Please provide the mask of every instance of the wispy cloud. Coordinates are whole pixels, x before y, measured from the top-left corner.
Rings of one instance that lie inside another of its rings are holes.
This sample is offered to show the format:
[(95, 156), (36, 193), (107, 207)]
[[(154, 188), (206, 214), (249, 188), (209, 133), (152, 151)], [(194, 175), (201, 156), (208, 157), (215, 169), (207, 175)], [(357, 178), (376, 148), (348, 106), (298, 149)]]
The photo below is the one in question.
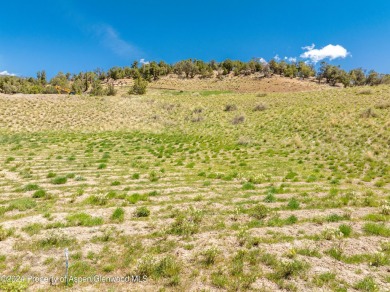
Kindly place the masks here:
[(102, 24), (98, 25), (94, 25), (90, 27), (94, 35), (98, 38), (102, 45), (103, 45), (119, 56), (128, 58), (132, 56), (132, 57), (140, 55), (140, 50), (133, 45), (127, 41), (125, 41), (113, 27), (107, 24)]
[(143, 52), (131, 42), (122, 37), (116, 28), (109, 24), (103, 22), (101, 23), (97, 23), (90, 20), (87, 14), (82, 13), (78, 7), (78, 1), (72, 0), (61, 1), (60, 6), (64, 12), (64, 14), (68, 17), (69, 23), (73, 25), (79, 29), (89, 37), (95, 39), (103, 46), (109, 49), (113, 53), (119, 56), (127, 59), (132, 58), (136, 59), (143, 56)]
[(340, 45), (334, 45), (330, 44), (320, 49), (315, 49), (315, 45), (313, 44), (310, 46), (306, 46), (301, 48), (307, 51), (303, 53), (299, 56), (302, 58), (311, 60), (314, 63), (316, 63), (327, 58), (331, 60), (333, 60), (339, 58), (345, 58), (350, 54), (345, 48)]
[(311, 44), (313, 45), (307, 46), (302, 47), (303, 51), (304, 50), (310, 51), (314, 49), (315, 45), (316, 44)]
[(0, 76), (15, 76), (17, 75), (13, 73), (9, 73), (9, 72), (5, 70), (6, 71), (0, 71)]
[(280, 58), (278, 54), (276, 55), (275, 55), (273, 59), (276, 61), (280, 61)]

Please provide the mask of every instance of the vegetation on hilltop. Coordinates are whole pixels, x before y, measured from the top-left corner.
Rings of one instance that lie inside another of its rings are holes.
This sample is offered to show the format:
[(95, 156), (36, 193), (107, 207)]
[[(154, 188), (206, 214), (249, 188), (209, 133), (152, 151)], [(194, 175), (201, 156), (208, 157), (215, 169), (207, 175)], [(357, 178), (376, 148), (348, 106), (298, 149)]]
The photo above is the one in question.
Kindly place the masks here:
[[(172, 65), (162, 61), (139, 64), (136, 60), (130, 67), (114, 67), (106, 71), (99, 68), (93, 71), (74, 74), (60, 72), (49, 81), (47, 81), (45, 71), (39, 71), (36, 78), (31, 77), (27, 78), (14, 76), (0, 76), (0, 92), (8, 94), (18, 93), (39, 94), (50, 94), (57, 93), (56, 86), (70, 90), (76, 94), (87, 92), (93, 95), (115, 95), (111, 81), (125, 78), (138, 80), (136, 85), (132, 88), (132, 92), (142, 94), (147, 91), (139, 89), (145, 85), (144, 80), (151, 82), (169, 74), (174, 74), (181, 78), (193, 78), (197, 76), (201, 78), (214, 78), (223, 79), (225, 75), (244, 76), (258, 74), (262, 77), (269, 77), (274, 74), (286, 77), (306, 79), (315, 77), (319, 83), (324, 82), (331, 85), (342, 84), (346, 87), (369, 85), (390, 84), (390, 75), (378, 73), (372, 70), (368, 72), (359, 67), (348, 72), (337, 66), (322, 62), (318, 70), (312, 65), (301, 62), (288, 63), (283, 60), (279, 62), (273, 59), (267, 63), (260, 59), (253, 59), (248, 62), (227, 59), (219, 63), (215, 61), (205, 62), (201, 60), (189, 59), (180, 61)], [(102, 87), (102, 82), (107, 82), (107, 86)]]

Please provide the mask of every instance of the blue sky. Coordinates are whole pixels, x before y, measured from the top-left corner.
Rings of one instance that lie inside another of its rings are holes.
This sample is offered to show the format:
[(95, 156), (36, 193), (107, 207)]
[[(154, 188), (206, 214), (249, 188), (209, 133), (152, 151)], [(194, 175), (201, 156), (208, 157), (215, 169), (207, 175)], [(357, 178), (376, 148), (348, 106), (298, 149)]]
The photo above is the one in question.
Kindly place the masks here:
[(247, 61), (254, 57), (261, 57), (268, 60), (277, 55), (281, 58), (290, 57), (299, 59), (305, 51), (301, 47), (316, 45), (315, 49), (320, 49), (330, 44), (343, 46), (348, 53), (345, 58), (339, 57), (332, 60), (325, 60), (348, 69), (360, 67), (390, 74), (390, 0), (370, 1), (305, 1), (252, 1), (248, 0), (236, 1), (149, 1), (107, 1), (91, 0), (77, 1), (73, 0), (61, 1), (6, 1), (1, 4), (0, 31), (0, 72), (7, 72), (25, 76), (35, 76), (38, 70), (46, 69), (48, 75), (52, 76), (59, 71), (68, 72), (78, 72), (100, 68), (107, 69), (113, 66), (129, 66), (133, 60), (162, 60), (172, 63), (182, 59), (191, 58), (220, 61), (227, 58)]

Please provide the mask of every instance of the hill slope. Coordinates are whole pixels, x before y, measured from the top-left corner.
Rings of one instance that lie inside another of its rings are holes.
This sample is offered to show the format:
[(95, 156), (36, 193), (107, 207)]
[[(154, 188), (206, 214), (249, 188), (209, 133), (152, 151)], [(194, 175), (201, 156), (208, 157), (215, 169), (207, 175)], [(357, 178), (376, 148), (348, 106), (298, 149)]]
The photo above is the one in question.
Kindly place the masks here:
[[(151, 89), (145, 97), (105, 97), (0, 95), (0, 193), (0, 267), (3, 275), (63, 276), (64, 272), (63, 248), (68, 248), (70, 253), (70, 276), (75, 277), (96, 275), (111, 276), (139, 275), (144, 282), (126, 283), (76, 282), (74, 277), (70, 284), (77, 290), (118, 290), (155, 291), (159, 289), (193, 291), (204, 290), (294, 290), (303, 291), (353, 289), (389, 290), (390, 227), (389, 223), (390, 187), (390, 87), (380, 86), (375, 88), (337, 89), (319, 91), (259, 94), (249, 93), (243, 94), (185, 88), (189, 91)], [(48, 284), (23, 281), (15, 283), (0, 282), (0, 290), (10, 289), (16, 285), (34, 290), (60, 289), (65, 283)]]
[[(147, 88), (154, 89), (163, 89), (172, 90), (193, 91), (205, 90), (214, 91), (229, 91), (243, 93), (261, 93), (284, 92), (296, 92), (311, 91), (328, 89), (332, 88), (328, 85), (320, 84), (312, 78), (304, 80), (301, 80), (297, 78), (288, 78), (277, 75), (267, 78), (255, 74), (248, 76), (224, 76), (221, 80), (215, 77), (203, 79), (198, 77), (186, 79), (187, 78), (180, 78), (176, 75), (171, 75), (162, 77), (156, 81), (152, 81)], [(133, 84), (132, 79), (122, 79), (114, 81), (114, 84), (118, 86), (129, 86)]]

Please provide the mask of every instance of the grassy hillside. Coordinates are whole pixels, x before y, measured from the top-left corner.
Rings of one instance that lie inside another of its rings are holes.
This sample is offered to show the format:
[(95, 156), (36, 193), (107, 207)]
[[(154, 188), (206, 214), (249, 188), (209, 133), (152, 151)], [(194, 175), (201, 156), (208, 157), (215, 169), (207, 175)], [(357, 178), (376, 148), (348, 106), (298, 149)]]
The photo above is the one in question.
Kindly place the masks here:
[[(343, 291), (352, 288), (364, 291), (385, 291), (390, 289), (389, 265), (390, 253), (390, 86), (372, 88), (334, 89), (307, 92), (258, 94), (223, 91), (152, 89), (143, 97), (102, 97), (14, 95), (0, 95), (0, 275), (64, 276), (64, 248), (68, 248), (70, 255), (69, 275), (75, 277), (95, 275), (110, 276), (140, 275), (147, 281), (132, 283), (76, 283), (74, 279), (68, 283), (77, 289), (157, 291), (159, 289), (186, 291), (244, 290)], [(0, 282), (0, 289), (23, 288), (60, 290), (65, 283), (48, 283), (18, 282)]]

